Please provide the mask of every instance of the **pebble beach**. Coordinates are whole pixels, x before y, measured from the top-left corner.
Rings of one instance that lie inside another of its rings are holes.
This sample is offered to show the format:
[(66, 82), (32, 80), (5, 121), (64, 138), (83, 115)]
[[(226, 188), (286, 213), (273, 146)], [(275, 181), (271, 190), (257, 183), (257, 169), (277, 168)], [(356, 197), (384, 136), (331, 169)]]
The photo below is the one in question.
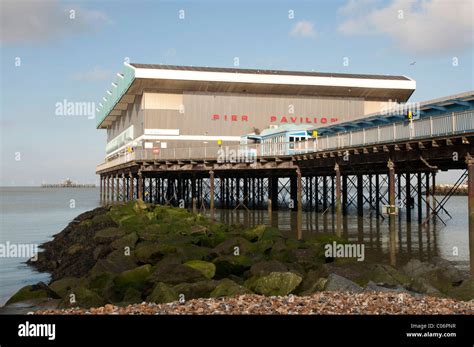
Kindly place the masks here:
[(146, 303), (134, 304), (123, 307), (110, 304), (101, 307), (85, 309), (81, 308), (74, 308), (37, 311), (33, 314), (44, 315), (182, 315), (295, 315), (362, 315), (366, 314), (377, 315), (395, 314), (408, 315), (437, 314), (441, 315), (456, 314), (474, 314), (474, 301), (467, 302), (444, 298), (425, 296), (415, 296), (405, 293), (378, 293), (374, 292), (360, 293), (338, 292), (322, 292), (309, 296), (274, 296), (268, 297), (260, 295), (243, 295), (232, 297), (205, 299), (194, 299), (182, 303), (178, 301), (164, 304)]

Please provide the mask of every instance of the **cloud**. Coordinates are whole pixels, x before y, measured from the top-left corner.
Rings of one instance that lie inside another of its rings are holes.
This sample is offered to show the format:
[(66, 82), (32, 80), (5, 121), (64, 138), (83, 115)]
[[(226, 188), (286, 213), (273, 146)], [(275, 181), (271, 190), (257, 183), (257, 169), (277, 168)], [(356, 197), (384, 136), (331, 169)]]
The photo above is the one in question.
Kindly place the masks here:
[(105, 24), (112, 24), (111, 20), (102, 12), (94, 10), (88, 10), (72, 5), (61, 4), (58, 0), (28, 1), (2, 0), (0, 10), (0, 38), (2, 42), (7, 44), (26, 43), (41, 43), (59, 39), (69, 36), (91, 31), (96, 29)]
[(366, 0), (358, 1), (350, 0), (346, 5), (340, 8), (338, 12), (344, 19), (337, 30), (346, 36), (363, 35), (382, 35), (390, 37), (394, 42), (397, 48), (411, 52), (428, 54), (439, 53), (456, 54), (473, 46), (473, 21), (472, 16), (473, 2), (469, 0), (448, 1), (444, 0), (393, 0), (390, 4), (383, 6), (372, 0)]
[(113, 72), (103, 69), (99, 66), (95, 66), (94, 68), (88, 71), (77, 73), (72, 76), (73, 79), (80, 81), (92, 81), (90, 82), (99, 81), (103, 81), (112, 80), (113, 76)]
[(298, 22), (297, 22), (291, 31), (291, 35), (295, 36), (306, 37), (315, 37), (316, 33), (314, 29), (314, 24), (309, 21), (303, 20)]

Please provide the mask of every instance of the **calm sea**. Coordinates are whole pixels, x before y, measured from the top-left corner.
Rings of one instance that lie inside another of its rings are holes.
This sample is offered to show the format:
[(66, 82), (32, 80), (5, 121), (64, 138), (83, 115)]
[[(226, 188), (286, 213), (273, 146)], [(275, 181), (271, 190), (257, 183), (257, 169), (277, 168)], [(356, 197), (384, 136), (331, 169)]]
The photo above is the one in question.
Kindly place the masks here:
[[(0, 189), (0, 244), (40, 244), (51, 239), (53, 235), (60, 232), (76, 215), (99, 206), (99, 189), (4, 187)], [(411, 258), (426, 260), (434, 256), (440, 256), (455, 262), (461, 268), (467, 269), (469, 256), (467, 247), (468, 241), (467, 197), (452, 197), (446, 206), (453, 218), (447, 221), (446, 227), (442, 222), (433, 223), (427, 228), (420, 228), (417, 222), (407, 223), (403, 215), (396, 223), (396, 264), (401, 265)], [(366, 260), (389, 263), (390, 259), (388, 222), (369, 217), (349, 216), (345, 218), (343, 234), (351, 241), (365, 243)], [(20, 288), (26, 285), (49, 280), (48, 274), (36, 272), (24, 263), (28, 258), (8, 257), (0, 257), (0, 305), (4, 304), (7, 299)], [(314, 233), (335, 232), (335, 222), (332, 214), (303, 213), (302, 222), (303, 236)], [(221, 221), (227, 223), (238, 223), (253, 225), (269, 222), (267, 211), (254, 211), (248, 212), (243, 211), (218, 211), (216, 216)], [(295, 231), (296, 214), (284, 211), (273, 214), (272, 223), (291, 235)]]

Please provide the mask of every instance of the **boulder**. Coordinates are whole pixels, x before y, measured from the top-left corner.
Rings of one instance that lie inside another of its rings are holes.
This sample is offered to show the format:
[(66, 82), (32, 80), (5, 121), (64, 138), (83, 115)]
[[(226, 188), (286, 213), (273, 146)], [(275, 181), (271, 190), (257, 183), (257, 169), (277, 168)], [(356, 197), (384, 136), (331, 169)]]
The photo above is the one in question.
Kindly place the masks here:
[(229, 279), (222, 279), (219, 283), (210, 294), (210, 297), (229, 297), (246, 294), (251, 294), (252, 292), (247, 288)]
[(235, 256), (233, 255), (225, 255), (215, 258), (213, 261), (216, 267), (216, 273), (215, 277), (219, 279), (225, 278), (232, 274), (232, 275), (241, 276), (245, 271), (249, 270), (252, 265), (252, 260), (248, 257), (244, 255)]
[(147, 283), (147, 279), (150, 275), (152, 266), (147, 264), (135, 268), (135, 269), (125, 271), (119, 274), (114, 280), (114, 288), (117, 292), (121, 293), (125, 293), (126, 289), (131, 287), (136, 289), (140, 291), (146, 287)]
[(214, 248), (214, 252), (224, 255), (234, 255), (235, 247), (238, 247), (239, 254), (242, 254), (253, 251), (253, 244), (244, 238), (236, 236), (238, 237), (232, 237), (219, 244)]
[(137, 265), (135, 259), (132, 252), (129, 256), (122, 250), (117, 250), (112, 252), (104, 259), (99, 259), (89, 273), (93, 275), (99, 274), (105, 272), (120, 273), (124, 271), (134, 269)]
[(148, 207), (148, 206), (143, 200), (139, 199), (138, 198), (135, 202), (133, 206), (133, 209), (135, 213), (140, 214), (146, 211)]
[(405, 287), (410, 285), (411, 279), (406, 275), (402, 273), (393, 267), (388, 265), (382, 264), (375, 264), (372, 268), (368, 275), (369, 280), (374, 282), (379, 285), (389, 287), (396, 287), (398, 284)]
[(459, 300), (469, 301), (474, 299), (474, 281), (470, 279), (468, 279), (463, 281), (460, 285), (455, 286), (448, 290), (447, 294), (451, 297), (455, 298)]
[(201, 298), (208, 298), (211, 292), (215, 289), (219, 282), (214, 280), (205, 280), (207, 281), (202, 281), (191, 283), (180, 283), (173, 287), (173, 290), (180, 295), (184, 295), (184, 299), (187, 300)]
[(121, 302), (119, 303), (121, 306), (125, 306), (130, 304), (134, 304), (141, 303), (143, 300), (141, 291), (137, 290), (136, 288), (130, 287), (126, 289)]
[(183, 265), (190, 267), (202, 273), (206, 278), (211, 279), (215, 276), (216, 268), (215, 264), (209, 262), (198, 260), (193, 260), (185, 263)]
[(87, 287), (97, 293), (102, 297), (107, 300), (113, 302), (120, 300), (120, 295), (117, 297), (114, 288), (114, 280), (118, 274), (105, 272), (94, 276), (89, 277)]
[(95, 234), (94, 239), (96, 242), (101, 243), (109, 243), (116, 239), (123, 237), (125, 233), (122, 229), (118, 228), (105, 228), (107, 229), (100, 230)]
[(49, 285), (49, 288), (59, 295), (61, 297), (63, 297), (76, 287), (81, 286), (85, 284), (85, 279), (73, 277), (66, 277), (53, 282)]
[(250, 270), (251, 275), (256, 276), (262, 276), (270, 274), (272, 272), (288, 272), (289, 269), (287, 265), (279, 261), (275, 260), (266, 260), (268, 261), (263, 261), (253, 264)]
[(101, 297), (95, 292), (85, 287), (77, 287), (68, 295), (63, 298), (59, 304), (59, 308), (77, 307), (86, 308), (95, 307), (99, 307), (107, 304), (107, 301)]
[(351, 292), (355, 293), (364, 291), (363, 290), (363, 288), (358, 285), (350, 280), (338, 275), (333, 273), (334, 274), (330, 274), (324, 287), (324, 290), (329, 291), (344, 291)]
[(124, 251), (125, 247), (129, 247), (130, 249), (134, 249), (136, 244), (138, 240), (138, 235), (134, 232), (132, 232), (116, 240), (115, 240), (111, 243), (111, 247), (114, 249)]
[(146, 241), (147, 242), (140, 242), (136, 247), (135, 252), (135, 256), (138, 262), (144, 264), (154, 264), (163, 258), (164, 255), (173, 253), (177, 250), (175, 247), (164, 244)]
[(158, 282), (154, 287), (151, 293), (146, 299), (147, 302), (161, 303), (165, 303), (177, 301), (179, 299), (178, 294), (173, 288), (169, 286), (162, 282)]
[(165, 226), (160, 224), (151, 224), (138, 231), (138, 236), (140, 240), (147, 241), (157, 241), (162, 233), (164, 232), (165, 228)]
[(206, 280), (206, 277), (199, 271), (191, 267), (179, 264), (164, 264), (158, 263), (154, 269), (148, 280), (153, 283), (160, 282), (171, 284), (177, 284), (185, 282), (194, 282)]
[(191, 244), (187, 243), (189, 244), (184, 244), (176, 246), (176, 253), (180, 256), (183, 261), (198, 260), (207, 260), (210, 256), (212, 254), (212, 250), (210, 248), (197, 246), (198, 245)]
[(308, 296), (314, 294), (314, 293), (324, 291), (325, 285), (326, 287), (327, 279), (325, 278), (318, 278), (310, 287), (300, 293), (300, 295), (304, 296)]
[(302, 277), (296, 274), (289, 272), (273, 272), (265, 276), (259, 277), (246, 281), (246, 287), (247, 287), (256, 293), (268, 296), (284, 296), (289, 294), (295, 290), (302, 281)]
[(57, 299), (60, 297), (43, 282), (38, 283), (33, 285), (29, 285), (22, 288), (17, 292), (7, 301), (5, 305), (7, 305), (19, 302), (35, 299), (48, 298)]

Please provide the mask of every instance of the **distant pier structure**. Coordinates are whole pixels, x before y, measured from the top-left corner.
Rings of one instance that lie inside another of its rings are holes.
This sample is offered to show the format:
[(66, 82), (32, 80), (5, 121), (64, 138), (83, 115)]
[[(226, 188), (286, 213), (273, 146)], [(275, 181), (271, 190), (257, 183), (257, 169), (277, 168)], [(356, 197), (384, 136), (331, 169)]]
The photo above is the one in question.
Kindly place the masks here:
[(69, 178), (64, 181), (64, 182), (56, 184), (52, 184), (44, 183), (40, 187), (47, 188), (94, 188), (97, 186), (94, 184), (82, 184), (76, 183), (69, 179)]
[[(360, 217), (371, 216), (389, 220), (391, 256), (397, 240), (396, 223), (401, 218), (418, 222), (420, 229), (451, 216), (444, 206), (465, 181), (468, 187), (468, 205), (470, 268), (474, 278), (474, 90), (419, 103), (407, 103), (416, 86), (416, 82), (405, 76), (367, 75), (215, 68), (183, 67), (161, 65), (127, 64), (105, 96), (98, 110), (98, 128), (107, 130), (106, 156), (104, 162), (95, 169), (100, 178), (100, 198), (104, 204), (140, 199), (152, 203), (173, 205), (195, 210), (208, 208), (212, 217), (215, 208), (268, 210), (270, 218), (273, 210), (292, 209), (300, 214), (303, 210), (330, 213), (336, 220), (338, 235), (345, 228), (343, 216), (354, 213)], [(436, 173), (450, 170), (462, 170), (461, 178), (441, 197), (437, 197)], [(246, 133), (246, 143), (240, 141)]]

